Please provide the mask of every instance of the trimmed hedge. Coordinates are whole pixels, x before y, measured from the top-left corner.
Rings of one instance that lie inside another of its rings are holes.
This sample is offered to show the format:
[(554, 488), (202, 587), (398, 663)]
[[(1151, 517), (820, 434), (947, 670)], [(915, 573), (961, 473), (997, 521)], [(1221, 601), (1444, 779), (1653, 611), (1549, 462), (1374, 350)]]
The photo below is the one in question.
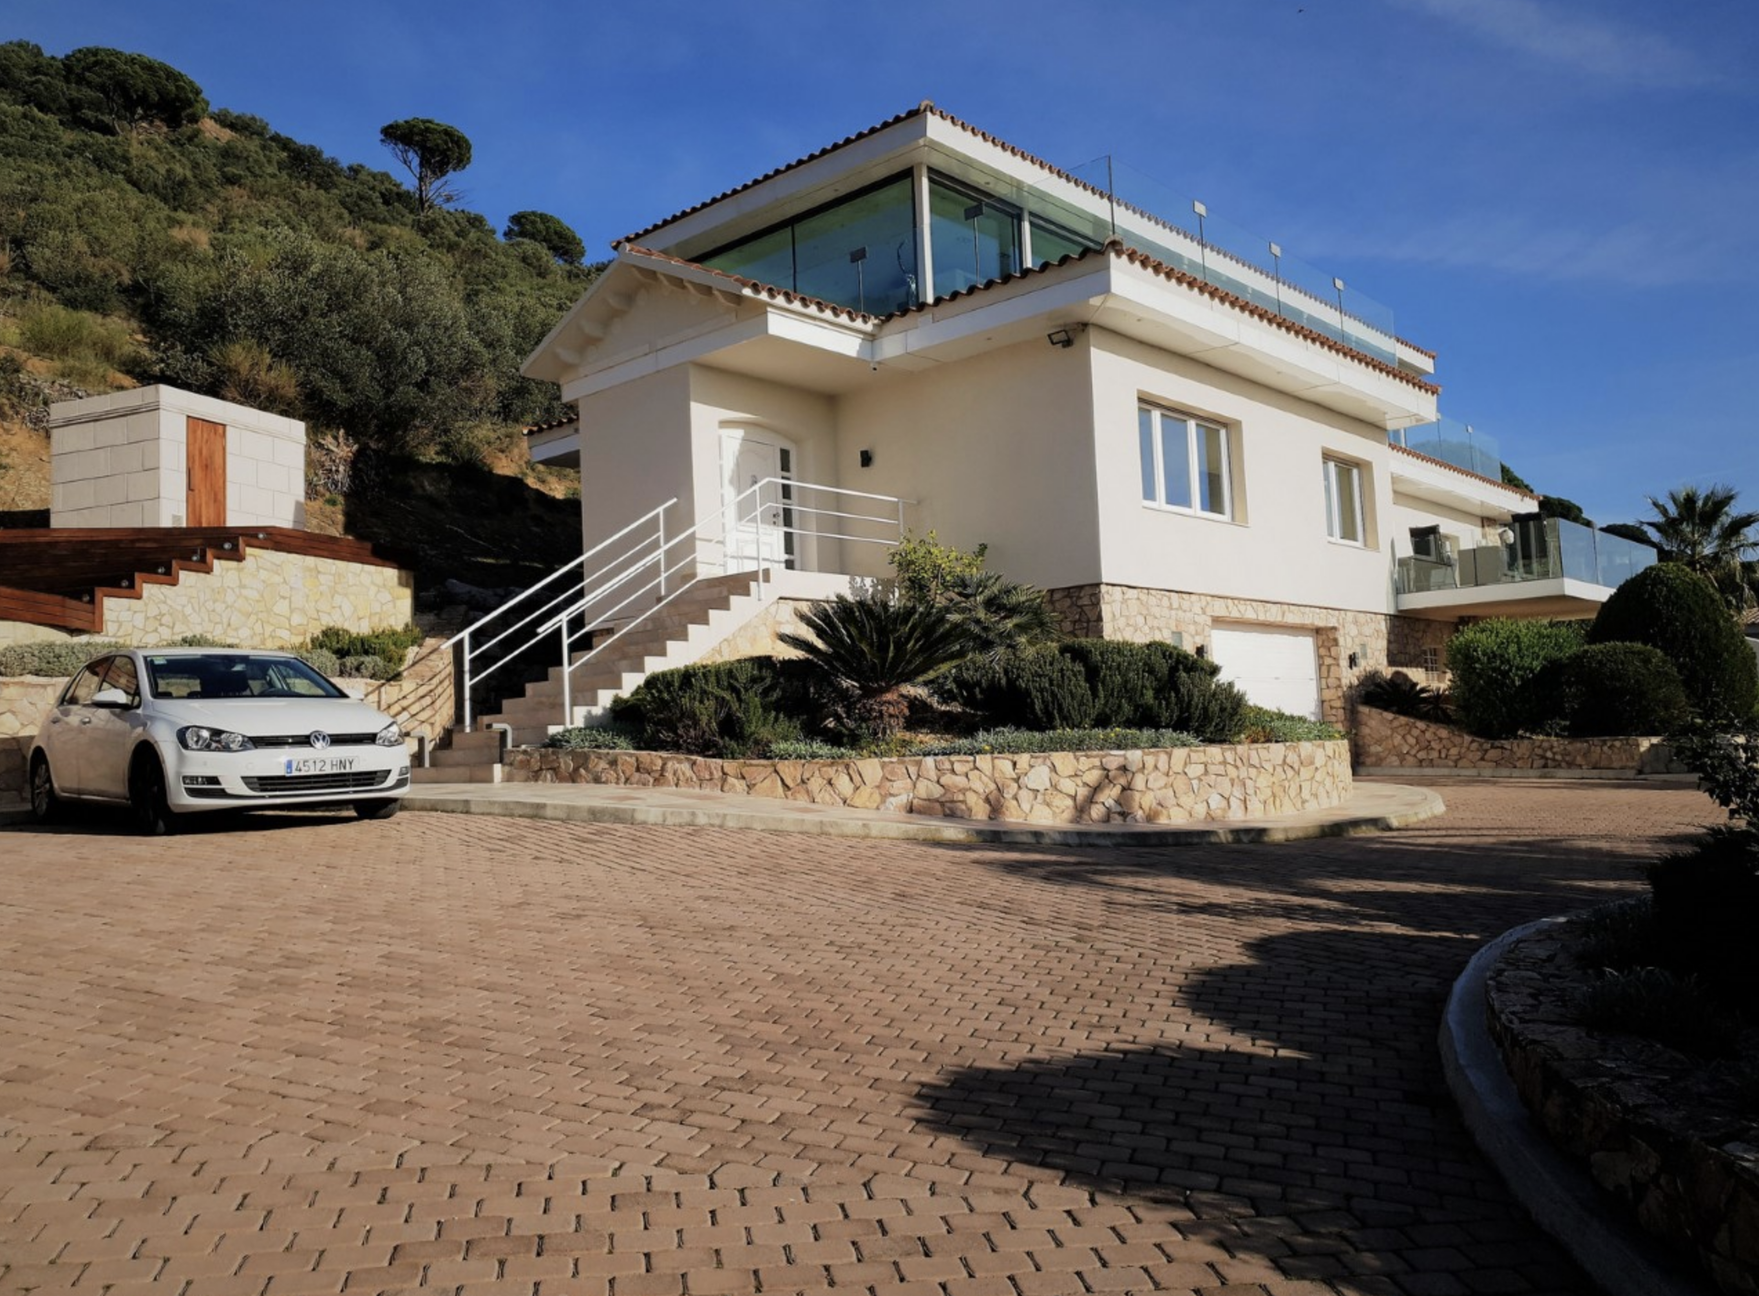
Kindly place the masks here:
[(1562, 690), (1572, 736), (1667, 735), (1685, 721), (1691, 709), (1678, 671), (1661, 651), (1646, 644), (1613, 642), (1588, 645), (1567, 659), (1562, 666)]
[(707, 756), (738, 758), (766, 756), (776, 742), (801, 739), (801, 725), (795, 716), (810, 710), (812, 696), (809, 663), (754, 657), (718, 663), (681, 667), (650, 674), (630, 695), (613, 700), (611, 712), (618, 725), (640, 734), (641, 745), (651, 750), (669, 750)]
[(1759, 697), (1759, 663), (1714, 585), (1706, 578), (1676, 563), (1657, 563), (1623, 582), (1602, 606), (1587, 637), (1592, 644), (1619, 642), (1647, 644), (1659, 650), (1676, 666), (1690, 704), (1705, 717), (1744, 720), (1753, 716)]
[(0, 648), (0, 676), (41, 676), (59, 678), (71, 677), (90, 660), (125, 646), (119, 643), (91, 640), (58, 640), (19, 644)]
[[(327, 652), (335, 657), (343, 674), (353, 677), (386, 680), (395, 678), (401, 673), (409, 651), (423, 640), (423, 632), (413, 624), (404, 627), (380, 629), (367, 632), (357, 632), (338, 627), (326, 627), (307, 641), (308, 651)], [(363, 659), (373, 658), (383, 663), (383, 667), (365, 664)]]
[(1558, 734), (1566, 728), (1566, 703), (1558, 676), (1564, 662), (1583, 646), (1583, 626), (1579, 623), (1494, 618), (1482, 621), (1454, 633), (1446, 647), (1448, 665), (1453, 674), (1451, 701), (1456, 720), (1470, 732), (1486, 738), (1510, 737), (1519, 733)]

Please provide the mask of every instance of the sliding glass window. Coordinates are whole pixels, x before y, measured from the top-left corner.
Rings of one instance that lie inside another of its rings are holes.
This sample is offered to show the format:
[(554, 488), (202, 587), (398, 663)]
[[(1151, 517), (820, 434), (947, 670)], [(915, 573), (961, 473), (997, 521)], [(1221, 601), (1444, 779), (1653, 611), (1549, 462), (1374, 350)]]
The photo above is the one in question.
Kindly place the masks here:
[(914, 306), (919, 301), (914, 208), (911, 177), (900, 176), (707, 255), (701, 261), (709, 267), (876, 315), (885, 315)]
[(1019, 213), (1015, 207), (970, 188), (935, 177), (930, 180), (930, 214), (935, 298), (939, 298), (1018, 272), (1021, 267)]

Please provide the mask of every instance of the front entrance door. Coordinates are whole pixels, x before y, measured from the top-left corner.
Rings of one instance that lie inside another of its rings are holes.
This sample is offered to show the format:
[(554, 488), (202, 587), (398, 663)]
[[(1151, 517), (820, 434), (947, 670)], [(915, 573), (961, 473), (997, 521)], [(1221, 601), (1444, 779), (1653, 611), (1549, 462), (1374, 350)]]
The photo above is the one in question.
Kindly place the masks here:
[(793, 451), (789, 446), (749, 431), (725, 431), (722, 436), (723, 495), (728, 572), (747, 571), (763, 566), (795, 567), (796, 521), (793, 505)]
[(191, 417), (187, 421), (186, 473), (187, 477), (186, 508), (186, 525), (192, 527), (218, 527), (227, 525), (226, 510), (227, 467), (226, 462), (226, 429), (223, 425)]

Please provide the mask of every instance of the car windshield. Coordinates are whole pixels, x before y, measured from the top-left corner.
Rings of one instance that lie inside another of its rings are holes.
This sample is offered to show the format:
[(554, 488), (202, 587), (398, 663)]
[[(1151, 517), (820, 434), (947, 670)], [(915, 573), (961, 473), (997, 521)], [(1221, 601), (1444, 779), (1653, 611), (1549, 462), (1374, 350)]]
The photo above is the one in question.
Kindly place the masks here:
[(144, 658), (152, 694), (156, 698), (202, 700), (270, 698), (340, 698), (348, 695), (299, 658), (282, 655), (226, 653), (204, 654), (145, 654)]

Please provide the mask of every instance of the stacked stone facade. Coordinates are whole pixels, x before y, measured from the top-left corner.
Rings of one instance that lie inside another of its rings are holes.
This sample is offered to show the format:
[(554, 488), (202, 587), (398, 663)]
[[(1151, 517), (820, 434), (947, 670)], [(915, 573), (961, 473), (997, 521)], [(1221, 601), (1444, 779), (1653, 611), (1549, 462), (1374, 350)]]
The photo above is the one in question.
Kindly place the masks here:
[(1369, 671), (1396, 669), (1422, 675), (1425, 647), (1442, 648), (1455, 623), (1323, 607), (1251, 600), (1158, 589), (1104, 584), (1067, 587), (1047, 592), (1064, 630), (1075, 635), (1135, 641), (1173, 640), (1194, 651), (1210, 642), (1212, 626), (1219, 621), (1313, 630), (1318, 658), (1322, 718), (1341, 727), (1350, 724), (1349, 703), (1353, 688)]
[(1352, 736), (1358, 768), (1367, 770), (1454, 769), (1493, 773), (1545, 770), (1615, 772), (1634, 774), (1685, 772), (1671, 761), (1671, 750), (1663, 738), (1650, 736), (1582, 738), (1557, 737), (1484, 739), (1453, 727), (1359, 705)]

